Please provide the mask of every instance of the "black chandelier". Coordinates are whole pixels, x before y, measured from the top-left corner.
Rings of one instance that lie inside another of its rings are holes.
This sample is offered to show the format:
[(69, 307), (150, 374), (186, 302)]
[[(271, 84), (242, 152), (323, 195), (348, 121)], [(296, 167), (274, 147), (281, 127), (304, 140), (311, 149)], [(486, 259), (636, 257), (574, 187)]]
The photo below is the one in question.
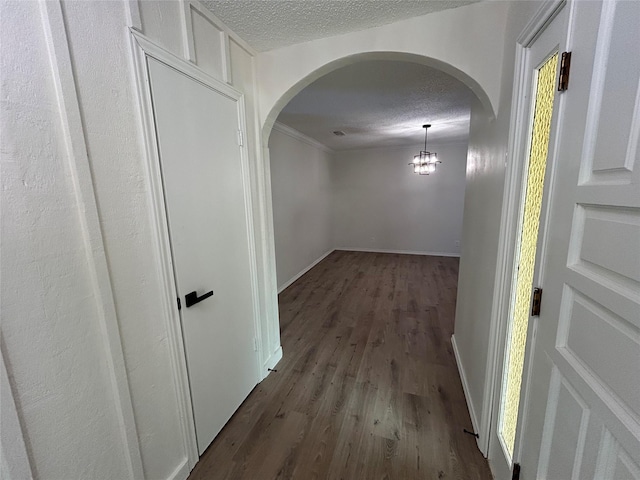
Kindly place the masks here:
[(436, 165), (441, 162), (439, 161), (436, 152), (427, 152), (427, 129), (432, 126), (428, 124), (422, 126), (425, 130), (425, 143), (424, 150), (421, 150), (418, 154), (414, 156), (413, 161), (409, 165), (414, 167), (414, 173), (422, 175), (428, 175), (436, 171)]

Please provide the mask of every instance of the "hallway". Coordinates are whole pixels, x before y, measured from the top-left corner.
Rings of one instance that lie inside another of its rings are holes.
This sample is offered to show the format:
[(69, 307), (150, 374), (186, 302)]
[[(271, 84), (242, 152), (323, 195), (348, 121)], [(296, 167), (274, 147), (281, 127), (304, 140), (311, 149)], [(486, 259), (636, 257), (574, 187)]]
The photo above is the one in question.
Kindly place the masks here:
[(474, 438), (462, 431), (471, 427), (450, 341), (453, 327), (458, 269), (458, 258), (335, 251), (280, 295), (279, 300), (284, 358), (269, 377), (254, 390), (202, 457), (189, 478), (193, 480), (208, 479), (337, 478), (350, 479), (411, 479), (450, 478), (479, 479), (491, 478), (487, 463), (476, 447)]

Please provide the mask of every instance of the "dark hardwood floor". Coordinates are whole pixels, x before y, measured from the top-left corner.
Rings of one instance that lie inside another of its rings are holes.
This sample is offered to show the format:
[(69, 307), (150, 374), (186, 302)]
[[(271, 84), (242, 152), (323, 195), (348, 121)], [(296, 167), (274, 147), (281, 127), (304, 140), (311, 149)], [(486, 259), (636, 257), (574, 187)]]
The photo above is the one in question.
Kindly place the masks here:
[(472, 429), (450, 341), (453, 328), (459, 259), (454, 258), (336, 251), (278, 296), (284, 357), (273, 373), (257, 386), (202, 457), (190, 476), (190, 480), (211, 479), (407, 479), (491, 479), (489, 467), (477, 448), (474, 437), (463, 432), (463, 428)]

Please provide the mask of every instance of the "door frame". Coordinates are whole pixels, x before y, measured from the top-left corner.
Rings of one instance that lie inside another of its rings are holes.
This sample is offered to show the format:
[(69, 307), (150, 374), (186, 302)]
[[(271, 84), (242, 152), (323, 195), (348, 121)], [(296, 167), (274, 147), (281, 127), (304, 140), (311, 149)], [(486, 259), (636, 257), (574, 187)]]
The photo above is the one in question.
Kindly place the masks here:
[[(528, 69), (530, 48), (539, 36), (567, 4), (569, 0), (546, 0), (522, 31), (517, 39), (516, 46), (510, 125), (498, 247), (498, 254), (494, 284), (487, 360), (478, 443), (479, 448), (485, 456), (489, 456), (489, 446), (494, 420), (500, 409), (499, 387), (502, 383), (502, 367), (506, 337), (508, 333), (508, 317), (511, 306), (512, 288), (515, 280), (514, 275), (515, 258), (517, 252), (516, 241), (519, 237), (520, 215), (524, 198), (525, 176), (524, 162), (518, 160), (526, 157), (529, 140), (530, 120), (533, 114), (532, 103), (530, 96), (533, 74), (532, 70)], [(528, 370), (531, 336), (528, 335), (523, 374), (522, 407), (526, 408), (528, 384), (530, 380)], [(546, 218), (545, 211), (549, 208), (551, 188), (545, 188), (546, 201), (541, 212), (541, 224)], [(516, 434), (516, 449), (520, 443), (519, 438), (523, 433), (523, 428), (519, 428)], [(540, 230), (538, 246), (544, 245), (544, 230)], [(518, 458), (518, 451), (514, 448), (514, 458)], [(553, 119), (552, 130), (557, 123), (557, 119)], [(549, 174), (554, 172), (547, 172), (546, 178), (553, 178)], [(549, 157), (554, 153), (550, 146)], [(537, 263), (540, 257), (540, 251), (537, 252)], [(553, 171), (553, 164), (548, 165)]]
[(131, 47), (143, 137), (146, 179), (149, 185), (148, 199), (151, 207), (151, 224), (154, 241), (152, 248), (163, 293), (160, 303), (163, 311), (172, 366), (171, 376), (175, 388), (183, 443), (189, 473), (199, 459), (195, 428), (195, 422), (188, 376), (185, 348), (180, 315), (176, 300), (178, 296), (170, 239), (153, 108), (147, 59), (152, 58), (229, 98), (237, 102), (240, 135), (244, 140), (240, 142), (240, 149), (247, 230), (248, 234), (251, 276), (251, 296), (253, 304), (253, 318), (255, 345), (256, 384), (262, 380), (261, 372), (262, 344), (259, 309), (259, 288), (253, 213), (251, 208), (253, 204), (247, 141), (244, 95), (232, 87), (209, 75), (195, 65), (176, 56), (153, 42), (134, 28), (129, 28)]

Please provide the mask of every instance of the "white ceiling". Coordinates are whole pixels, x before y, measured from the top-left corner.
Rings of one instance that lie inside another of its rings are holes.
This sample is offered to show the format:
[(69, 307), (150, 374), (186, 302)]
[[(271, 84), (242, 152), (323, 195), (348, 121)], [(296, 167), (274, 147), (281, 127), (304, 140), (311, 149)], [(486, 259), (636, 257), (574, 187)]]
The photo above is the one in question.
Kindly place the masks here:
[[(467, 140), (469, 131), (470, 104), (473, 93), (462, 82), (438, 70), (419, 64), (394, 61), (364, 61), (337, 70), (322, 77), (307, 87), (291, 100), (278, 117), (278, 121), (297, 130), (334, 150), (341, 150), (419, 144), (424, 141), (423, 123), (433, 124), (428, 133), (428, 143), (450, 143)], [(336, 130), (344, 131), (347, 135), (339, 137), (332, 134)]]
[(470, 4), (480, 0), (202, 0), (205, 5), (232, 30), (258, 51), (264, 51), (317, 39), (365, 29), (435, 12)]

